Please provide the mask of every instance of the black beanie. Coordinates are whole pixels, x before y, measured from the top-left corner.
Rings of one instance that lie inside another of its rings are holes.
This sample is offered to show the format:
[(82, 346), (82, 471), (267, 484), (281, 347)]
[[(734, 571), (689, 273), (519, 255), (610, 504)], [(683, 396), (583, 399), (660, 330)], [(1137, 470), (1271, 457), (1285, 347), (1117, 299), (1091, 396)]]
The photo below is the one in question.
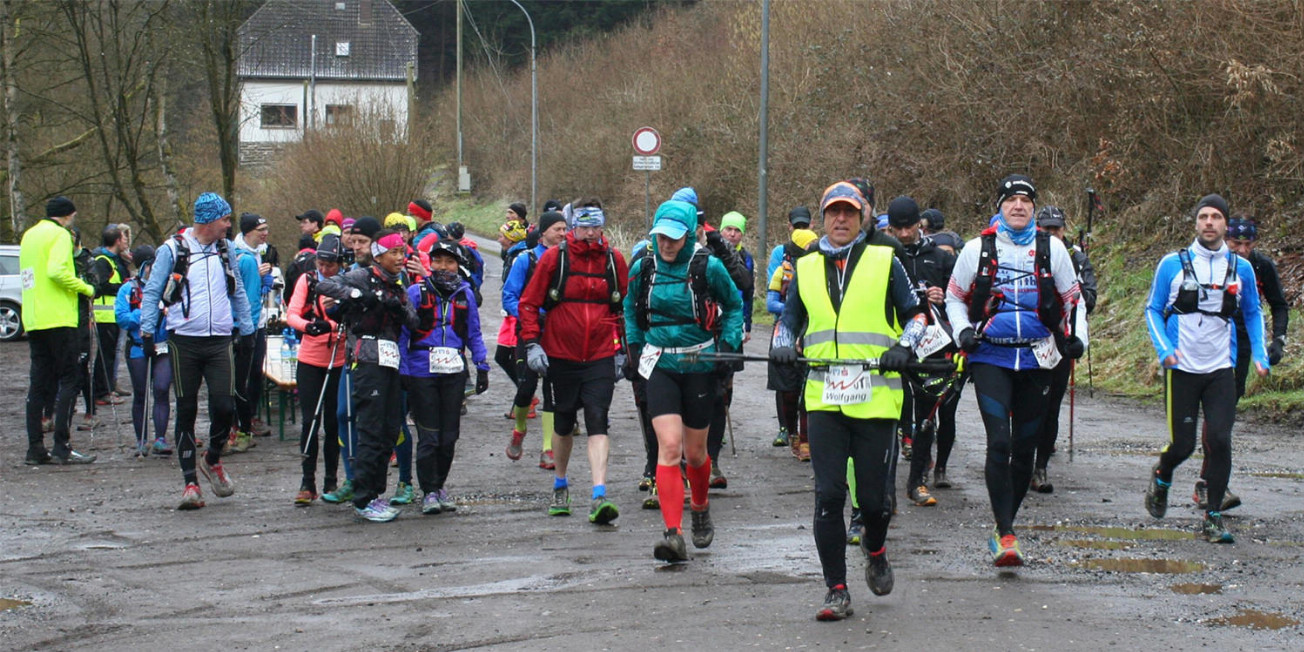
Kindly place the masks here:
[(313, 250), (317, 249), (317, 243), (314, 237), (308, 234), (302, 234), (299, 240), (298, 249), (301, 251), (306, 249)]
[(1012, 174), (1001, 180), (998, 186), (997, 200), (996, 204), (998, 208), (1004, 201), (1013, 196), (1020, 195), (1026, 196), (1035, 203), (1037, 194), (1031, 178), (1027, 176), (1019, 174)]
[(1225, 219), (1229, 217), (1229, 208), (1225, 199), (1217, 194), (1210, 194), (1201, 198), (1195, 207), (1194, 214), (1198, 215), (1201, 209), (1208, 207), (1212, 207), (1220, 211)]
[(895, 228), (903, 228), (915, 225), (920, 221), (920, 215), (917, 203), (911, 198), (907, 196), (900, 196), (890, 201), (887, 212), (889, 225)]
[(808, 228), (812, 220), (809, 209), (805, 205), (795, 207), (789, 211), (788, 217), (790, 224), (795, 227), (799, 225), (803, 225)]
[(921, 212), (921, 219), (928, 223), (928, 228), (932, 230), (942, 229), (945, 225), (945, 220), (944, 216), (940, 210), (934, 208), (930, 208)]
[(328, 233), (322, 239), (320, 244), (317, 249), (316, 254), (317, 259), (326, 262), (338, 262), (340, 258), (341, 248), (341, 242), (339, 237), (334, 234)]
[(46, 213), (47, 217), (66, 217), (76, 212), (76, 207), (70, 199), (64, 196), (58, 196), (49, 200), (46, 205)]
[(375, 217), (369, 216), (364, 216), (356, 219), (349, 232), (363, 235), (370, 239), (374, 239), (375, 234), (381, 230), (381, 224)]
[(508, 208), (517, 215), (520, 219), (525, 220), (527, 216), (528, 209), (523, 203), (511, 203)]
[(155, 257), (155, 248), (147, 244), (143, 244), (136, 247), (131, 250), (131, 256), (132, 262), (138, 270), (151, 263)]
[(240, 232), (242, 235), (254, 230), (261, 225), (266, 224), (267, 220), (258, 214), (247, 212), (243, 212), (240, 217)]
[(541, 233), (547, 230), (552, 225), (558, 222), (565, 222), (565, 217), (561, 212), (555, 211), (550, 211), (542, 214), (539, 219), (538, 230)]

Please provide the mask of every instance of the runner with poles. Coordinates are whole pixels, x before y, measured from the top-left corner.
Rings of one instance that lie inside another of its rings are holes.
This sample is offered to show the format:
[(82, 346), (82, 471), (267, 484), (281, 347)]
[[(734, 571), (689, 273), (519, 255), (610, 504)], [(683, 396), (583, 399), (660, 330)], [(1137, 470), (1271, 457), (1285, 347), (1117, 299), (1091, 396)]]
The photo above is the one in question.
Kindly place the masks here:
[[(786, 365), (800, 361), (796, 346), (801, 337), (806, 358), (815, 362), (807, 377), (804, 395), (808, 412), (811, 458), (815, 479), (814, 537), (828, 591), (815, 619), (823, 621), (842, 620), (853, 614), (847, 583), (844, 509), (848, 492), (847, 475), (848, 460), (854, 460), (856, 487), (866, 528), (859, 544), (867, 559), (865, 576), (871, 592), (881, 596), (892, 592), (894, 581), (884, 542), (892, 514), (887, 496), (896, 443), (895, 430), (902, 411), (902, 381), (899, 375), (913, 357), (911, 352), (927, 325), (906, 273), (891, 247), (868, 245), (860, 224), (867, 198), (852, 184), (840, 181), (826, 189), (819, 205), (825, 233), (811, 254), (798, 259), (771, 354), (773, 361)], [(844, 357), (858, 362), (841, 365)]]
[(720, 387), (716, 369), (729, 363), (685, 359), (686, 354), (718, 350), (739, 351), (743, 334), (742, 300), (723, 263), (694, 242), (698, 224), (696, 207), (687, 201), (671, 200), (659, 205), (653, 221), (651, 253), (641, 258), (629, 274), (629, 291), (623, 304), (629, 354), (625, 376), (636, 375), (646, 380), (647, 409), (657, 438), (656, 484), (665, 531), (652, 550), (655, 558), (671, 563), (689, 560), (682, 530), (684, 487), (679, 463), (686, 458), (686, 472), (691, 490), (692, 537), (695, 548), (707, 548), (715, 538), (709, 507), (710, 459), (707, 452), (707, 438), (712, 412)]
[(1051, 371), (1065, 352), (1080, 355), (1081, 342), (1066, 334), (1069, 315), (1079, 296), (1077, 276), (1066, 248), (1060, 240), (1037, 232), (1033, 219), (1037, 191), (1028, 176), (1013, 174), (998, 183), (995, 223), (964, 246), (957, 260), (947, 289), (946, 306), (958, 346), (968, 353), (969, 367), (987, 438), (985, 478), (995, 524), (987, 544), (995, 567), (1022, 566), (1024, 560), (1014, 528), (1015, 518), (1031, 483), (1038, 433), (1048, 407), (1045, 397), (1051, 381)]
[[(169, 391), (172, 384), (172, 368), (165, 350), (153, 358), (147, 357), (141, 346), (140, 327), (143, 292), (153, 265), (155, 249), (148, 245), (141, 245), (132, 250), (132, 259), (138, 274), (120, 287), (114, 305), (117, 324), (127, 334), (130, 343), (127, 363), (133, 394), (131, 417), (136, 438), (136, 457), (144, 457), (151, 452), (158, 456), (172, 455), (173, 448), (168, 445), (165, 435), (170, 415)], [(153, 336), (156, 343), (167, 342), (166, 322), (160, 320)], [(155, 437), (149, 437), (149, 421), (152, 416)], [(152, 393), (154, 401), (152, 414), (148, 406)]]
[[(288, 309), (287, 325), (305, 334), (298, 352), (296, 379), (300, 400), (302, 428), (299, 447), (303, 457), (301, 482), (293, 504), (308, 507), (317, 497), (316, 471), (319, 448), (325, 450), (323, 493), (336, 492), (340, 450), (337, 415), (339, 383), (345, 360), (345, 336), (337, 318), (337, 300), (318, 293), (317, 284), (340, 273), (341, 245), (339, 237), (333, 234), (323, 236), (315, 255), (315, 270), (301, 275), (296, 281)], [(323, 424), (322, 435), (316, 434)]]

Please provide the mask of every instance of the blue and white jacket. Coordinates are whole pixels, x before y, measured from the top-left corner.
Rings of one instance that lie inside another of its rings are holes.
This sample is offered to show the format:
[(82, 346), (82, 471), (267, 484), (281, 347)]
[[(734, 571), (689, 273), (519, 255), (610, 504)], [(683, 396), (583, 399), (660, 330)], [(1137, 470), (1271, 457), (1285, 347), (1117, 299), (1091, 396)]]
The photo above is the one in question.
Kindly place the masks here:
[[(205, 246), (196, 241), (191, 229), (186, 229), (181, 236), (189, 249), (189, 266), (187, 274), (189, 293), (183, 293), (182, 301), (170, 307), (167, 316), (167, 330), (174, 335), (197, 337), (230, 336), (237, 327), (241, 335), (251, 335), (256, 331), (251, 316), (251, 309), (239, 268), (235, 261), (234, 245), (230, 241), (226, 242), (235, 278), (235, 288), (232, 296), (228, 296), (225, 274), (216, 241)], [(143, 332), (153, 332), (157, 325), (160, 312), (160, 303), (167, 279), (171, 276), (176, 255), (176, 241), (171, 238), (158, 248), (150, 277), (145, 287), (142, 303), (141, 328)]]
[[(515, 258), (502, 287), (502, 302), (503, 310), (510, 316), (519, 318), (518, 304), (525, 287), (529, 280), (528, 275), (530, 271), (530, 251), (521, 251)], [(541, 257), (548, 247), (541, 242), (532, 250), (535, 254), (536, 258)]]
[[(1175, 355), (1178, 361), (1172, 368), (1196, 374), (1203, 374), (1233, 366), (1236, 360), (1237, 334), (1233, 319), (1219, 317), (1224, 292), (1237, 294), (1240, 313), (1244, 318), (1251, 345), (1252, 360), (1266, 369), (1270, 367), (1264, 342), (1264, 326), (1257, 285), (1252, 265), (1248, 260), (1237, 256), (1234, 275), (1228, 280), (1227, 267), (1232, 257), (1225, 242), (1216, 250), (1208, 250), (1196, 240), (1188, 249), (1196, 282), (1201, 284), (1199, 307), (1202, 312), (1180, 314), (1170, 311), (1184, 279), (1181, 260), (1177, 252), (1166, 255), (1158, 264), (1145, 313), (1148, 332), (1161, 364), (1167, 357)], [(1215, 285), (1226, 289), (1205, 287)]]

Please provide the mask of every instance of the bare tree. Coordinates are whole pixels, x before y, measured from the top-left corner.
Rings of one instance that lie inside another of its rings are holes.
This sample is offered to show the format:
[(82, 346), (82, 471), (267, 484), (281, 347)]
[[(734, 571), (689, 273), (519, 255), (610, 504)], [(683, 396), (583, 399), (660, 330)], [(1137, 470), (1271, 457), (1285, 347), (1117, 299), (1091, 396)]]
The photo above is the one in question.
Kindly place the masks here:
[(7, 170), (11, 233), (3, 234), (6, 241), (15, 241), (24, 228), (25, 202), (20, 186), (22, 171), (22, 163), (19, 150), (18, 137), (19, 110), (18, 105), (18, 88), (14, 67), (18, 47), (16, 41), (18, 19), (11, 6), (11, 0), (0, 0), (0, 51), (4, 52), (0, 60), (0, 80), (3, 84), (4, 95), (5, 135), (7, 158)]
[(238, 142), (240, 90), (236, 73), (239, 53), (238, 29), (248, 13), (249, 3), (244, 0), (205, 0), (201, 15), (203, 28), (200, 35), (206, 77), (209, 93), (209, 103), (213, 121), (218, 137), (218, 146), (224, 194), (228, 198), (234, 198), (238, 165)]

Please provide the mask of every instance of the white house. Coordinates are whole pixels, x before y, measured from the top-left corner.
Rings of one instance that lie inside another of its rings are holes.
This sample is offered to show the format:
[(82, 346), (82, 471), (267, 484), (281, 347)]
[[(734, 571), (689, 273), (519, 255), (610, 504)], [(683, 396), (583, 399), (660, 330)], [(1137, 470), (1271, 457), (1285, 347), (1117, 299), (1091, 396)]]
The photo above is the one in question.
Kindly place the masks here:
[(241, 87), (240, 162), (259, 163), (285, 143), (301, 141), (306, 130), (329, 128), (363, 116), (381, 132), (404, 137), (409, 116), (409, 73), (415, 83), (419, 34), (388, 0), (269, 0), (239, 28), (240, 55), (237, 69)]

